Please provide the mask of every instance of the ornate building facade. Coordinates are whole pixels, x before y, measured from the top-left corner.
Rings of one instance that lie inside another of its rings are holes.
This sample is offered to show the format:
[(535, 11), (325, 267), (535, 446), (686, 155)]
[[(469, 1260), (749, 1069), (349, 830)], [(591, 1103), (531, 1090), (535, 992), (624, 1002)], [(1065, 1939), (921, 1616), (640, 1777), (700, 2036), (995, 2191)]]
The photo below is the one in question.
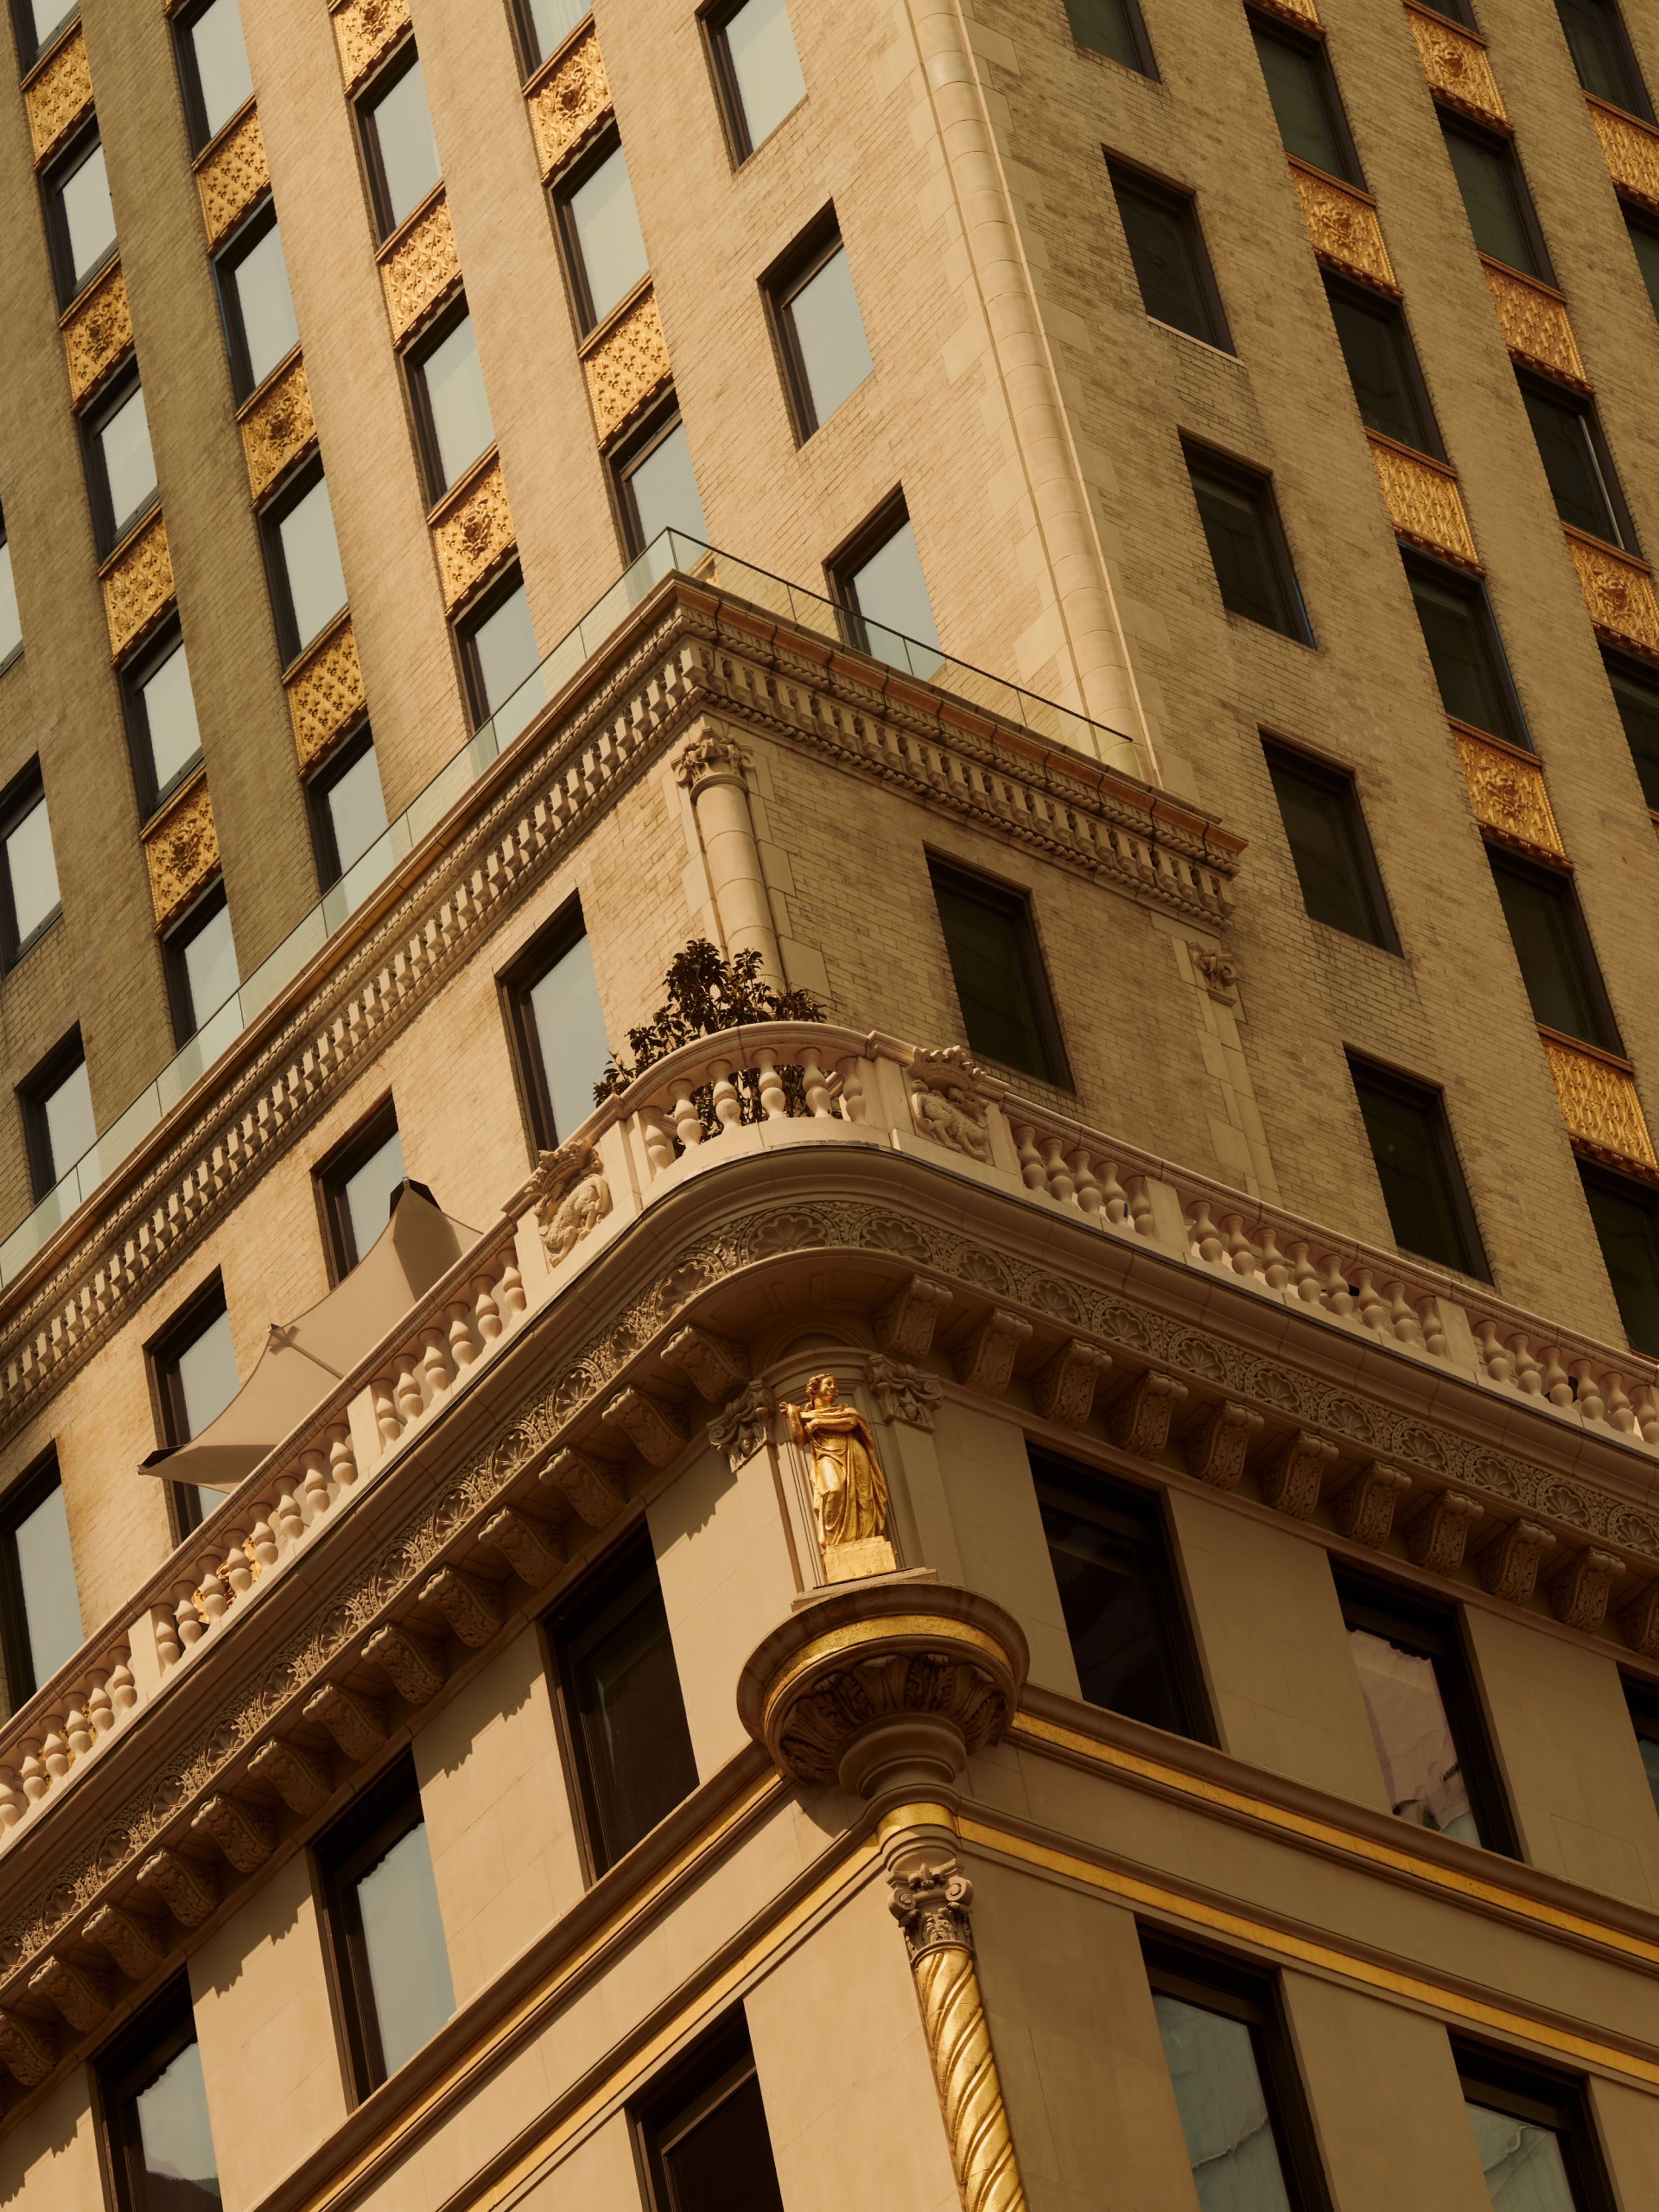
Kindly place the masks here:
[(1651, 433), (1659, 351), (1659, 31), (1611, 0), (747, 0), (697, 9), (649, 0), (11, 0), (20, 90), (0, 135), (9, 230), (0, 401), (0, 1036), (13, 1102), (0, 1132), (0, 2204), (153, 2212), (1218, 2209), (1230, 2212), (1635, 2212), (1659, 2170), (1659, 1171), (1649, 1132), (1659, 852), (1659, 465)]

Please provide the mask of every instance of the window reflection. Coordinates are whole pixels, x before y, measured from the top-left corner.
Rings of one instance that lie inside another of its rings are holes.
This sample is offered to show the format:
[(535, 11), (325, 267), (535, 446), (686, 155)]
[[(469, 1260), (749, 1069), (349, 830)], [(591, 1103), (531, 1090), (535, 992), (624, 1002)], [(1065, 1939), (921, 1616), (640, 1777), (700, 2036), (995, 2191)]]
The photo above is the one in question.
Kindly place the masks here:
[(1249, 2025), (1157, 1990), (1153, 2001), (1200, 2206), (1206, 2212), (1292, 2212)]
[(1574, 2196), (1563, 2157), (1559, 2138), (1553, 2130), (1469, 2100), (1466, 2106), (1494, 2212), (1577, 2212)]
[(1350, 1629), (1350, 1640), (1373, 1738), (1394, 1814), (1413, 1823), (1472, 1842), (1480, 1839), (1432, 1659), (1413, 1653), (1365, 1630)]

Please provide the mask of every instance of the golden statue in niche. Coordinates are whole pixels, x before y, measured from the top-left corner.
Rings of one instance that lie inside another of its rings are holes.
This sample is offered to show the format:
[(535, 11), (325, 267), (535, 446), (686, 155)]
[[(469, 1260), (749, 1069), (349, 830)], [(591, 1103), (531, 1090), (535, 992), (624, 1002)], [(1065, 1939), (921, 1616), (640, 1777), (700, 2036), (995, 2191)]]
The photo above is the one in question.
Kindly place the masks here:
[(895, 1570), (896, 1560), (887, 1534), (889, 1498), (886, 1480), (878, 1462), (872, 1425), (856, 1407), (839, 1402), (836, 1376), (823, 1372), (809, 1378), (804, 1403), (786, 1402), (782, 1407), (792, 1437), (805, 1455), (812, 1485), (813, 1506), (827, 1579), (832, 1583)]

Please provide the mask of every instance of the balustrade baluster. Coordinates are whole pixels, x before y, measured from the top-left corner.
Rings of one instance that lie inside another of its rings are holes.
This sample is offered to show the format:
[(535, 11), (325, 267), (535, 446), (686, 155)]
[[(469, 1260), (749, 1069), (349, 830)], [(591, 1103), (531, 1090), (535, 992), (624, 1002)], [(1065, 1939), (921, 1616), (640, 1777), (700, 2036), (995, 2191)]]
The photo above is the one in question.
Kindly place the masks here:
[(742, 1120), (742, 1100), (732, 1079), (732, 1064), (724, 1059), (710, 1062), (713, 1112), (722, 1130), (738, 1126)]
[(676, 1134), (682, 1146), (688, 1151), (703, 1142), (703, 1132), (699, 1114), (690, 1089), (683, 1079), (677, 1079), (675, 1097), (672, 1110)]
[(804, 1095), (809, 1115), (813, 1118), (835, 1118), (835, 1109), (830, 1082), (820, 1065), (816, 1051), (810, 1048), (803, 1050), (800, 1062)]

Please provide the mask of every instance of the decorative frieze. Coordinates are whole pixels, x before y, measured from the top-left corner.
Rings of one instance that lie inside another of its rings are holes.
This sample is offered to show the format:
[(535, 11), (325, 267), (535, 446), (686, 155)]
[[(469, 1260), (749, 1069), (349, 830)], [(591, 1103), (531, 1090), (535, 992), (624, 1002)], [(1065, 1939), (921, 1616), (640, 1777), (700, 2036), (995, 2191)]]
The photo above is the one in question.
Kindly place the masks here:
[(215, 247), (270, 186), (270, 174), (257, 108), (250, 106), (241, 119), (225, 131), (198, 160), (195, 173), (209, 246)]
[(1480, 565), (1463, 506), (1455, 471), (1379, 433), (1367, 431), (1368, 442), (1392, 526), (1398, 536), (1477, 571)]
[(124, 273), (118, 260), (64, 316), (61, 325), (72, 404), (78, 408), (126, 355), (134, 339)]
[(1651, 570), (1646, 563), (1564, 525), (1564, 532), (1591, 622), (1598, 634), (1612, 642), (1659, 658), (1659, 602), (1656, 602)]
[(1505, 843), (1559, 860), (1565, 858), (1565, 849), (1552, 809), (1541, 767), (1534, 755), (1455, 721), (1451, 726), (1473, 815), (1481, 827)]
[(168, 612), (174, 602), (175, 585), (163, 517), (158, 510), (105, 564), (100, 574), (112, 658), (118, 660)]
[(596, 31), (590, 23), (537, 75), (526, 88), (526, 98), (544, 179), (548, 178), (595, 132), (611, 113), (611, 96)]
[(33, 70), (22, 88), (36, 167), (44, 162), (91, 108), (94, 96), (82, 24), (77, 20), (72, 29)]
[(1320, 259), (1376, 289), (1397, 296), (1398, 288), (1386, 248), (1375, 203), (1370, 195), (1292, 157), (1287, 157), (1297, 197), (1314, 251)]
[(1583, 392), (1591, 388), (1576, 344), (1564, 296), (1553, 288), (1482, 255), (1481, 262), (1504, 343), (1512, 357)]
[(635, 418), (668, 382), (672, 371), (653, 289), (641, 291), (583, 357), (599, 441), (603, 447)]
[(1408, 0), (1406, 13), (1429, 86), (1436, 99), (1473, 115), (1488, 124), (1507, 131), (1508, 120), (1484, 39), (1440, 14), (1411, 6)]
[(284, 471), (308, 449), (318, 435), (303, 359), (297, 355), (243, 407), (239, 417), (252, 499), (257, 502)]
[(366, 693), (353, 627), (349, 614), (343, 614), (287, 678), (285, 687), (291, 718), (298, 769), (304, 775), (338, 737), (349, 728), (366, 710)]
[(1627, 1064), (1582, 1042), (1540, 1028), (1540, 1038), (1566, 1129), (1574, 1144), (1596, 1156), (1653, 1170), (1658, 1168), (1633, 1076)]
[(348, 92), (354, 90), (409, 27), (411, 20), (408, 0), (337, 0), (331, 10), (342, 71)]
[(447, 197), (441, 187), (410, 219), (382, 251), (380, 260), (382, 284), (394, 343), (401, 345), (461, 283), (461, 271)]
[(220, 853), (206, 777), (201, 775), (167, 811), (143, 841), (155, 926), (158, 932), (219, 872)]
[(1619, 192), (1659, 210), (1659, 131), (1624, 111), (1587, 94), (1586, 99), (1590, 118), (1611, 179)]
[(491, 456), (485, 465), (462, 483), (434, 518), (432, 532), (446, 605), (452, 611), (509, 558), (514, 547), (514, 532), (498, 457)]

